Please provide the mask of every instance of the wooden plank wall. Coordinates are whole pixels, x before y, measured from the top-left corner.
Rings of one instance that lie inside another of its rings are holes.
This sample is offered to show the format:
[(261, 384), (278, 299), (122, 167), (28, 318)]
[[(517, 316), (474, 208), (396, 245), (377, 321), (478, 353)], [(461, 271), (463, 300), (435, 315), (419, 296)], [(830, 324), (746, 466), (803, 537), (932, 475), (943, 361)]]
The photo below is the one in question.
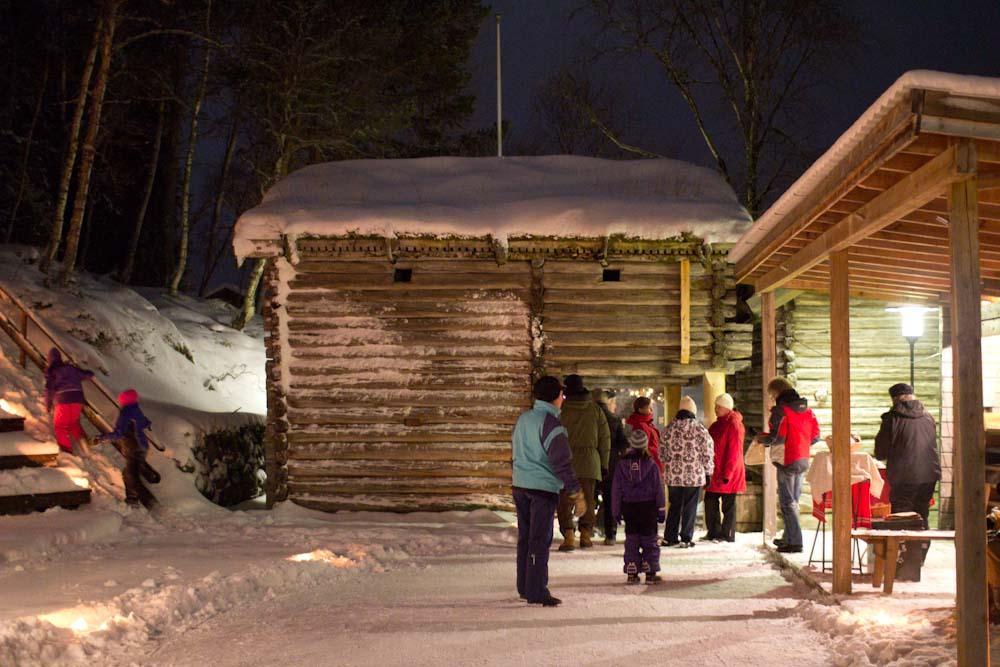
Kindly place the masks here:
[[(531, 280), (529, 261), (499, 264), (486, 260), (354, 261), (303, 254), (295, 268), (287, 296), (287, 325), (291, 354), (288, 384), (288, 494), (296, 503), (323, 510), (354, 509), (436, 510), (481, 506), (510, 507), (510, 429), (530, 398), (531, 354), (528, 298)], [(411, 282), (394, 282), (394, 269), (412, 269)]]
[[(901, 335), (899, 314), (885, 311), (887, 304), (880, 301), (852, 298), (850, 310), (851, 326), (851, 410), (852, 430), (862, 437), (866, 450), (872, 451), (874, 438), (880, 425), (880, 416), (892, 405), (887, 392), (892, 383), (909, 382), (909, 345)], [(829, 434), (831, 425), (829, 302), (827, 295), (809, 292), (799, 296), (783, 309), (785, 357), (785, 372), (816, 412), (824, 437)], [(916, 393), (939, 424), (941, 413), (941, 349), (940, 312), (930, 312), (925, 315), (925, 333), (916, 346)]]

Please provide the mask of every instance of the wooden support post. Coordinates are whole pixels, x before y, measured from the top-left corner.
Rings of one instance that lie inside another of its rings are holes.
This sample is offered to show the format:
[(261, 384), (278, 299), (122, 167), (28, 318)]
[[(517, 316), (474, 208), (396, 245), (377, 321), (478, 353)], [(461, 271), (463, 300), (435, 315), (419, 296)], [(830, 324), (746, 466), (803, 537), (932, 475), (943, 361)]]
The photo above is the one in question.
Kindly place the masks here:
[[(28, 340), (27, 331), (28, 333), (28, 313), (21, 309), (20, 316), (20, 331), (25, 340)], [(24, 350), (22, 349), (19, 355), (19, 362), (22, 368), (26, 368), (27, 356)]]
[[(762, 430), (767, 431), (771, 402), (765, 386), (777, 374), (776, 355), (776, 317), (775, 296), (773, 292), (761, 293), (762, 387), (763, 422)], [(765, 543), (775, 537), (777, 522), (777, 489), (776, 470), (767, 456), (763, 468), (763, 539)]]
[(716, 419), (714, 407), (716, 398), (726, 392), (726, 376), (724, 371), (706, 371), (703, 376), (702, 389), (702, 399), (704, 415), (704, 422), (706, 426), (710, 426)]
[(851, 430), (850, 350), (850, 304), (848, 250), (843, 250), (830, 254), (830, 308), (832, 423), (833, 444), (831, 454), (833, 477), (833, 594), (849, 594), (851, 590), (851, 535), (853, 511), (851, 484), (850, 436)]
[[(958, 662), (959, 666), (988, 665), (990, 661), (989, 650), (987, 593), (986, 536), (983, 527), (984, 508), (985, 456), (982, 379), (981, 309), (977, 197), (976, 181), (954, 183), (950, 189), (950, 211), (951, 317), (953, 368), (954, 451), (957, 603), (957, 636)], [(975, 147), (966, 139), (958, 145), (959, 159), (972, 167), (976, 165)]]
[(682, 393), (682, 389), (681, 385), (667, 385), (664, 390), (664, 420), (666, 424), (672, 419), (679, 409), (679, 404)]
[(691, 288), (690, 259), (680, 259), (680, 364), (690, 364), (690, 322)]

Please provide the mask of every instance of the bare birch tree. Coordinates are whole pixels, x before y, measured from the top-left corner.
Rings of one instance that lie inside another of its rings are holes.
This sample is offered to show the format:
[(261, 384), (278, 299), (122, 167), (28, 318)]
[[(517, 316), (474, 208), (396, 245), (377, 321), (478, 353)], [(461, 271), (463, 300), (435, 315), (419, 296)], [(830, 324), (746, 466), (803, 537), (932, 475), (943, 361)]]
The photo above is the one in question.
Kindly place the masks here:
[(81, 157), (78, 167), (76, 189), (72, 214), (66, 236), (66, 248), (59, 283), (63, 286), (68, 285), (75, 269), (82, 225), (88, 197), (93, 165), (96, 153), (96, 142), (101, 123), (101, 117), (111, 63), (114, 38), (117, 27), (119, 9), (125, 0), (106, 0), (105, 6), (104, 27), (101, 36), (100, 61), (89, 105), (88, 126), (81, 148)]
[(723, 178), (738, 191), (751, 216), (759, 215), (772, 193), (797, 169), (796, 159), (804, 154), (805, 133), (797, 121), (812, 89), (825, 81), (828, 65), (836, 58), (845, 58), (856, 38), (856, 24), (834, 0), (587, 0), (585, 12), (597, 19), (603, 33), (621, 40), (614, 47), (651, 57), (684, 100), (703, 141)]
[[(169, 291), (172, 296), (176, 296), (187, 268), (190, 231), (190, 207), (192, 174), (195, 152), (197, 147), (199, 115), (206, 91), (212, 50), (205, 44), (199, 76), (192, 101), (188, 135), (188, 141), (182, 175), (181, 206), (179, 225), (179, 243), (176, 267), (169, 283)], [(205, 14), (205, 32), (207, 36), (210, 32), (211, 14), (211, 0), (207, 0)]]
[(164, 130), (165, 110), (165, 102), (161, 101), (159, 104), (157, 122), (152, 148), (148, 164), (146, 180), (144, 184), (142, 199), (136, 217), (127, 252), (126, 258), (119, 275), (119, 281), (128, 285), (131, 281), (143, 225), (154, 188), (157, 173)]
[(62, 240), (66, 209), (72, 176), (79, 151), (79, 137), (85, 110), (87, 105), (93, 70), (101, 40), (104, 27), (103, 15), (96, 20), (90, 47), (85, 58), (81, 76), (80, 87), (69, 126), (66, 151), (60, 171), (60, 180), (56, 196), (48, 247), (42, 260), (41, 267), (44, 272), (48, 272), (50, 266), (56, 257)]

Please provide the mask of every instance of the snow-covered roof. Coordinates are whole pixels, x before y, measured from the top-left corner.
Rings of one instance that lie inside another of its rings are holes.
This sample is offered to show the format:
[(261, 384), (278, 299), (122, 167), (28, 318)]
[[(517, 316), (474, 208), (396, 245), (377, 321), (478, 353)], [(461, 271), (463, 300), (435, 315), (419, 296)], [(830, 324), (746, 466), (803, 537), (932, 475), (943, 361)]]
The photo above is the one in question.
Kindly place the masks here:
[(911, 70), (900, 76), (836, 142), (797, 179), (775, 203), (763, 214), (729, 252), (730, 261), (737, 262), (747, 255), (773, 228), (777, 227), (802, 199), (810, 195), (812, 191), (867, 135), (872, 128), (892, 109), (914, 90), (936, 91), (958, 96), (1000, 99), (1000, 78), (964, 75), (926, 70)]
[(385, 236), (418, 235), (472, 237), (489, 235), (502, 243), (514, 236), (598, 237), (613, 234), (653, 240), (673, 238), (687, 231), (709, 243), (733, 243), (750, 227), (750, 219), (732, 190), (715, 171), (679, 161), (664, 159), (618, 161), (576, 156), (534, 156), (530, 157), (482, 158), (437, 157), (414, 159), (341, 161), (315, 165), (299, 170), (271, 188), (260, 205), (240, 216), (234, 236), (234, 247), (240, 260), (253, 252), (253, 242), (280, 238), (281, 234), (331, 236), (352, 234)]

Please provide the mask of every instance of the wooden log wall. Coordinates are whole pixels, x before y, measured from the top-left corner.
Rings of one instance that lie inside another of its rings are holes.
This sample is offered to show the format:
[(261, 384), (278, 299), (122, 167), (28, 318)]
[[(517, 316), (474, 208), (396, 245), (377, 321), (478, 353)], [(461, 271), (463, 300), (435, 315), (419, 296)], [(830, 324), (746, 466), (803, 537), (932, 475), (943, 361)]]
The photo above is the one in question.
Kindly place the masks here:
[[(684, 383), (713, 369), (729, 368), (731, 372), (748, 365), (753, 345), (749, 327), (725, 322), (735, 315), (736, 299), (731, 265), (691, 262), (690, 325), (689, 363), (681, 363), (680, 262), (669, 258), (665, 260), (608, 261), (604, 264), (594, 261), (546, 260), (541, 268), (542, 295), (540, 316), (545, 373), (562, 376), (573, 372), (583, 375), (589, 386), (618, 387), (661, 387), (665, 383)], [(605, 270), (619, 272), (617, 281), (604, 280)]]
[[(512, 244), (503, 252), (487, 240), (356, 239), (302, 239), (285, 241), (284, 256), (270, 260), (265, 274), (268, 375), (268, 500), (286, 499), (320, 510), (442, 510), (475, 507), (510, 507), (510, 431), (519, 414), (530, 405), (530, 382), (543, 373), (582, 373), (591, 386), (632, 387), (683, 383), (713, 369), (737, 370), (750, 365), (752, 327), (725, 322), (735, 316), (736, 297), (732, 266), (708, 248), (628, 248), (629, 257), (609, 258), (604, 248)], [(691, 360), (680, 364), (680, 307), (678, 259), (691, 258)], [(619, 282), (604, 281), (604, 268), (621, 271)]]
[[(531, 275), (529, 262), (498, 263), (487, 260), (345, 260), (303, 252), (287, 293), (288, 334), (291, 353), (288, 389), (288, 490), (295, 503), (323, 510), (353, 509), (428, 510), (510, 506), (510, 430), (519, 413), (529, 405), (531, 369), (529, 302)], [(396, 282), (395, 270), (412, 270), (410, 282)]]

